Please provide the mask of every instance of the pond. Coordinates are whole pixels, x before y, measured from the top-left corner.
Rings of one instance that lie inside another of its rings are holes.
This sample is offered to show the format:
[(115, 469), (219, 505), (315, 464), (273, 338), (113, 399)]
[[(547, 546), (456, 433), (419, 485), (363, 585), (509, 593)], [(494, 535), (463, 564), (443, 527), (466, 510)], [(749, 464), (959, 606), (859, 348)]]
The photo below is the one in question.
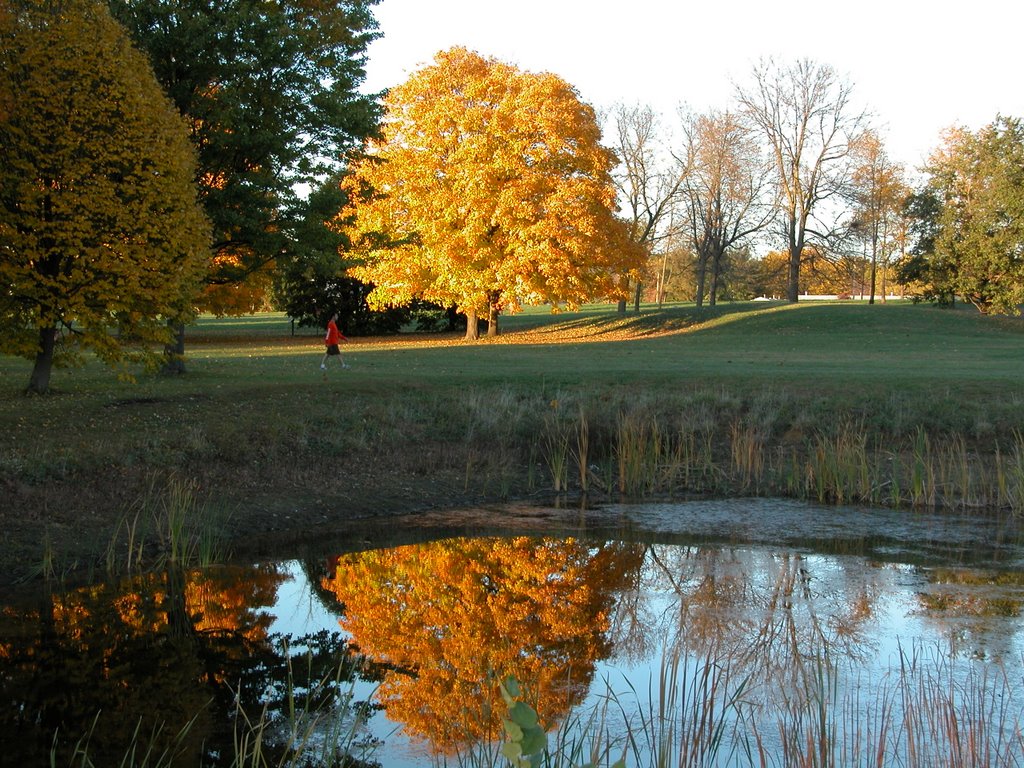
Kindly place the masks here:
[(525, 704), (548, 729), (547, 748), (567, 765), (624, 760), (626, 765), (1024, 765), (1024, 545), (1016, 522), (755, 500), (605, 506), (576, 515), (548, 508), (462, 511), (388, 526), (402, 541), (386, 541), (381, 529), (296, 560), (184, 571), (175, 568), (80, 588), (8, 596), (0, 616), (0, 664), (3, 708), (0, 741), (6, 763), (26, 765), (114, 764), (134, 752), (134, 765), (330, 765), (343, 751), (367, 766), (500, 765), (499, 746), (508, 709), (498, 686), (511, 675)]

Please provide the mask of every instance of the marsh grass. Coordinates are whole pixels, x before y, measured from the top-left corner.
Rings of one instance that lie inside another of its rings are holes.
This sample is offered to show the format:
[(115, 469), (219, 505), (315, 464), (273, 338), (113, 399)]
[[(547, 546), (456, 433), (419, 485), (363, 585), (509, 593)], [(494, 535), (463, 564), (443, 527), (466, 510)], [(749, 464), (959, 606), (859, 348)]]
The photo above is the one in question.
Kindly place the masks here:
[[(1014, 768), (1024, 765), (1024, 715), (1019, 707), (1020, 682), (1013, 683), (997, 666), (975, 667), (930, 647), (900, 648), (887, 674), (874, 681), (860, 680), (850, 665), (834, 659), (825, 645), (791, 661), (796, 667), (785, 684), (771, 683), (769, 690), (712, 653), (696, 658), (669, 654), (644, 690), (627, 681), (627, 689), (618, 691), (606, 680), (606, 692), (593, 707), (574, 709), (548, 733), (546, 748), (529, 751), (533, 759), (522, 763), (545, 768), (580, 768), (624, 766), (639, 768), (696, 768), (701, 765), (740, 768), (844, 768), (851, 766)], [(451, 759), (441, 758), (437, 763), (475, 768), (509, 765), (501, 758), (508, 742), (522, 737), (513, 730), (503, 744), (483, 743), (464, 748)]]
[(621, 493), (633, 497), (643, 497), (664, 487), (665, 470), (668, 465), (668, 458), (662, 430), (657, 421), (647, 418), (646, 414), (621, 413), (619, 419), (615, 447), (615, 455), (618, 468), (618, 488)]
[(805, 768), (840, 768), (844, 766), (893, 765), (921, 768), (928, 766), (1021, 766), (1024, 762), (1024, 723), (1018, 701), (1020, 689), (1012, 684), (998, 666), (957, 670), (951, 657), (933, 648), (914, 647), (910, 649), (900, 648), (896, 665), (877, 688), (840, 685), (838, 667), (824, 655), (808, 660), (807, 685), (799, 695), (788, 698), (767, 725), (776, 731), (779, 747), (771, 746), (763, 725), (750, 721), (758, 764)]
[[(136, 726), (129, 743), (117, 764), (117, 768), (172, 768), (181, 764), (181, 758), (187, 748), (188, 735), (195, 723), (198, 714), (168, 739), (162, 739), (163, 726), (156, 726), (146, 739), (141, 730), (141, 720)], [(58, 755), (57, 741), (56, 736), (50, 753), (49, 762), (50, 768), (65, 765), (69, 768), (106, 768), (106, 763), (102, 762), (97, 764), (90, 752), (90, 741), (101, 714), (96, 714), (90, 732), (80, 737), (73, 747), (64, 763)], [(162, 742), (166, 744), (161, 748), (154, 745)]]
[(638, 708), (638, 720), (629, 722), (626, 739), (632, 764), (664, 768), (671, 766), (693, 768), (731, 759), (731, 749), (726, 737), (731, 736), (745, 689), (746, 679), (734, 680), (729, 666), (708, 655), (695, 664), (689, 663), (676, 654), (662, 661), (656, 690), (648, 690), (647, 706)]
[[(216, 765), (226, 768), (331, 768), (369, 766), (378, 744), (366, 738), (364, 730), (368, 712), (366, 704), (355, 700), (352, 687), (345, 680), (345, 661), (337, 665), (322, 678), (310, 677), (312, 659), (308, 654), (304, 657), (310, 667), (302, 674), (295, 674), (293, 656), (288, 656), (285, 705), (281, 713), (275, 713), (266, 705), (256, 711), (248, 711), (235, 700), (232, 737), (229, 753), (217, 756)], [(187, 758), (190, 735), (200, 714), (196, 714), (175, 733), (165, 735), (163, 726), (157, 724), (148, 735), (142, 732), (140, 721), (115, 763), (109, 763), (110, 757), (98, 762), (90, 747), (91, 738), (103, 713), (97, 713), (89, 731), (78, 739), (66, 756), (60, 757), (56, 737), (50, 753), (50, 768), (160, 768), (204, 765), (204, 760)]]
[[(1024, 714), (1020, 706), (1020, 681), (1010, 680), (998, 665), (977, 666), (933, 647), (900, 648), (887, 674), (873, 681), (862, 681), (849, 663), (837, 662), (824, 645), (790, 661), (795, 666), (784, 682), (754, 681), (746, 667), (708, 653), (697, 658), (671, 652), (644, 689), (627, 680), (625, 690), (605, 680), (606, 692), (593, 707), (572, 709), (541, 741), (516, 751), (526, 765), (548, 768), (590, 768), (624, 766), (639, 768), (696, 768), (700, 766), (732, 766), (736, 768), (843, 768), (850, 766), (1017, 768), (1024, 764)], [(236, 768), (327, 768), (374, 764), (380, 743), (366, 737), (367, 705), (355, 701), (340, 665), (319, 679), (295, 670), (289, 662), (284, 707), (275, 713), (266, 707), (249, 712), (236, 704), (230, 754), (221, 756), (218, 764)], [(148, 736), (137, 731), (117, 764), (121, 768), (166, 768), (182, 764), (181, 751), (196, 718), (164, 739), (158, 728)], [(503, 741), (477, 743), (436, 757), (433, 764), (469, 768), (508, 766), (508, 741), (527, 738), (513, 726)], [(65, 763), (51, 751), (50, 768), (100, 768), (90, 755), (89, 732), (78, 740)], [(519, 701), (515, 723), (536, 722)]]
[[(211, 510), (201, 501), (196, 481), (172, 477), (162, 484), (153, 479), (143, 495), (131, 502), (122, 513), (116, 526), (107, 543), (102, 561), (107, 577), (114, 577), (139, 572), (148, 568), (159, 569), (169, 566), (176, 568), (206, 567), (224, 561), (227, 555), (221, 536), (219, 515)], [(154, 551), (147, 551), (147, 542), (153, 545)]]
[(559, 409), (558, 401), (553, 401), (551, 411), (547, 413), (544, 420), (543, 441), (543, 452), (551, 482), (551, 487), (555, 494), (565, 493), (569, 487), (570, 444), (572, 429), (571, 423), (564, 417)]
[[(282, 650), (287, 658), (282, 707), (271, 710), (269, 702), (255, 712), (245, 709), (236, 695), (233, 711), (232, 752), (221, 762), (229, 768), (307, 768), (374, 765), (370, 760), (377, 746), (373, 739), (366, 739), (365, 726), (369, 710), (366, 703), (356, 701), (353, 686), (347, 675), (348, 658), (334, 665), (321, 676), (315, 671), (312, 653), (291, 654), (286, 642)], [(294, 665), (304, 663), (305, 670)]]

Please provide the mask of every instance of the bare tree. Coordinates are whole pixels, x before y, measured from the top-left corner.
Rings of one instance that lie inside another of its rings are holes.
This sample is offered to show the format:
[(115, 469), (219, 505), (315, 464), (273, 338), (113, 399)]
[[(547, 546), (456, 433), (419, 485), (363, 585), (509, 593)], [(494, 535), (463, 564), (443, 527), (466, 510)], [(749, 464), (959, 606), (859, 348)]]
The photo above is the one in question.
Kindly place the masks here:
[(752, 85), (737, 88), (737, 96), (742, 110), (760, 130), (766, 139), (774, 161), (778, 186), (778, 203), (789, 255), (787, 289), (787, 300), (798, 301), (800, 268), (805, 246), (815, 245), (827, 253), (836, 238), (844, 235), (841, 221), (847, 210), (842, 203), (851, 170), (851, 147), (866, 121), (866, 113), (855, 109), (851, 100), (852, 86), (840, 78), (831, 66), (804, 59), (789, 65), (782, 65), (769, 58), (754, 66)]
[(853, 230), (858, 239), (864, 246), (865, 254), (870, 266), (870, 290), (869, 303), (874, 303), (880, 264), (883, 278), (883, 301), (885, 293), (884, 282), (890, 260), (900, 248), (906, 231), (903, 213), (909, 190), (904, 180), (903, 166), (890, 160), (881, 141), (875, 131), (866, 131), (855, 144), (854, 153), (856, 160), (853, 176), (855, 215)]
[[(713, 112), (703, 115), (682, 115), (684, 147), (678, 164), (691, 170), (683, 179), (682, 194), (686, 225), (696, 261), (696, 282), (695, 299), (699, 308), (706, 292), (711, 306), (716, 304), (717, 291), (727, 252), (740, 246), (767, 226), (774, 216), (770, 198), (765, 196), (770, 184), (772, 167), (764, 158), (754, 133), (738, 114), (730, 112)], [(710, 287), (707, 285), (710, 267)]]
[[(631, 240), (646, 249), (649, 259), (658, 242), (667, 235), (665, 224), (678, 197), (686, 172), (665, 149), (662, 138), (659, 134), (660, 124), (659, 118), (649, 106), (633, 106), (617, 105), (612, 114), (616, 138), (615, 150), (621, 163), (613, 175), (629, 229)], [(635, 288), (634, 307), (639, 312), (643, 276), (638, 276)], [(626, 311), (626, 300), (620, 300), (619, 313)]]

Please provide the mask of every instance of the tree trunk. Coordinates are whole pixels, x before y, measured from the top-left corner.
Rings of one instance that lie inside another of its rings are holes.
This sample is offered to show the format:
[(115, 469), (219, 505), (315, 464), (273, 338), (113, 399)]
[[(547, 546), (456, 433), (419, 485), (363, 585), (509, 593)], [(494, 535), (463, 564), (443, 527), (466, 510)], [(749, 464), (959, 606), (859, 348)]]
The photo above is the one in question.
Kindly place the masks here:
[(870, 285), (869, 304), (874, 304), (876, 291), (877, 269), (878, 237), (873, 235), (872, 244), (872, 252), (870, 268)]
[(39, 332), (39, 345), (29, 383), (26, 391), (30, 393), (42, 394), (48, 391), (54, 355), (56, 335), (56, 327), (41, 328)]
[(668, 252), (662, 254), (662, 261), (658, 279), (657, 290), (657, 300), (659, 311), (663, 306), (666, 293), (666, 285), (668, 269), (667, 270)]
[(715, 307), (717, 300), (717, 290), (720, 271), (718, 259), (717, 257), (712, 261), (711, 280), (709, 292), (708, 306)]
[(634, 298), (634, 311), (638, 313), (640, 312), (640, 308), (641, 300), (642, 296), (643, 286), (642, 282), (637, 281)]
[(165, 360), (161, 372), (166, 375), (177, 375), (186, 373), (184, 354), (185, 350), (185, 327), (183, 323), (168, 320), (168, 325), (172, 330), (173, 338), (172, 342), (166, 345), (164, 350)]
[(724, 249), (717, 245), (714, 249), (710, 258), (711, 264), (711, 283), (709, 291), (709, 306), (714, 307), (717, 303), (717, 292), (723, 270), (723, 263), (725, 259), (725, 254)]
[(787, 301), (792, 302), (797, 302), (799, 297), (799, 269), (801, 257), (801, 251), (795, 248), (791, 248), (788, 268), (787, 291)]
[[(627, 300), (623, 298), (618, 300), (617, 309), (617, 313), (620, 315), (625, 315), (627, 308)], [(628, 277), (624, 276), (622, 278), (624, 295), (628, 294), (629, 286), (629, 281)]]
[(489, 300), (487, 337), (496, 337), (499, 333), (499, 327), (498, 320), (500, 311), (498, 307), (496, 299)]
[(476, 309), (472, 310), (467, 310), (466, 313), (467, 324), (466, 329), (465, 340), (470, 341), (474, 341), (479, 339), (479, 324)]
[(707, 256), (698, 251), (696, 266), (696, 286), (695, 305), (699, 310), (703, 305), (704, 295), (706, 283), (707, 261)]

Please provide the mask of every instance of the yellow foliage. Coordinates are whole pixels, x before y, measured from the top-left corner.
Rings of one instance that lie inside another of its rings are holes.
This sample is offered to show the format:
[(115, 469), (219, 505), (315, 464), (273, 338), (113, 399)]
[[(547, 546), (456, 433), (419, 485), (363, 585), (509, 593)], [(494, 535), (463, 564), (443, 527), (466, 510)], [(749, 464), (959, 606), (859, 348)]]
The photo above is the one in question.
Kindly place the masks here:
[[(272, 289), (275, 264), (271, 262), (254, 271), (250, 271), (241, 257), (229, 252), (220, 252), (212, 259), (210, 274), (224, 277), (218, 282), (207, 284), (195, 303), (199, 310), (220, 316), (245, 314), (269, 309), (269, 297)], [(241, 275), (245, 275), (244, 281), (237, 278)]]
[[(341, 214), (338, 223), (354, 218), (355, 242), (361, 239), (369, 260), (352, 274), (377, 286), (369, 300), (376, 305), (401, 304), (416, 296), (465, 311), (485, 309), (497, 294), (506, 310), (515, 310), (522, 304), (576, 304), (617, 291), (614, 275), (637, 269), (644, 254), (629, 239), (625, 224), (615, 217), (615, 190), (610, 175), (615, 156), (600, 144), (600, 130), (591, 107), (581, 102), (573, 88), (552, 73), (530, 73), (459, 47), (438, 54), (434, 62), (388, 93), (382, 138), (370, 147), (349, 178), (355, 207)], [(357, 194), (368, 187), (373, 194)]]
[(346, 608), (340, 623), (363, 653), (388, 668), (379, 692), (390, 718), (403, 723), (408, 731), (443, 748), (495, 735), (502, 707), (488, 708), (486, 702), (500, 702), (499, 683), (510, 675), (523, 682), (536, 698), (535, 707), (545, 723), (552, 724), (584, 695), (594, 673), (594, 662), (609, 653), (607, 633), (614, 596), (641, 565), (642, 550), (629, 544), (590, 546), (580, 541), (518, 537), (503, 539), (459, 539), (339, 557), (333, 574), (324, 580), (324, 588), (334, 592)]
[(127, 345), (134, 340), (164, 340), (167, 319), (187, 316), (209, 254), (210, 228), (197, 203), (194, 183), (195, 159), (184, 122), (162, 92), (145, 57), (132, 47), (124, 30), (111, 19), (105, 4), (94, 0), (69, 0), (56, 4), (35, 0), (19, 0), (17, 13), (0, 15), (0, 152), (0, 198), (0, 286), (0, 350), (34, 356), (47, 332), (62, 325), (74, 327), (76, 340), (111, 362), (131, 355)]

